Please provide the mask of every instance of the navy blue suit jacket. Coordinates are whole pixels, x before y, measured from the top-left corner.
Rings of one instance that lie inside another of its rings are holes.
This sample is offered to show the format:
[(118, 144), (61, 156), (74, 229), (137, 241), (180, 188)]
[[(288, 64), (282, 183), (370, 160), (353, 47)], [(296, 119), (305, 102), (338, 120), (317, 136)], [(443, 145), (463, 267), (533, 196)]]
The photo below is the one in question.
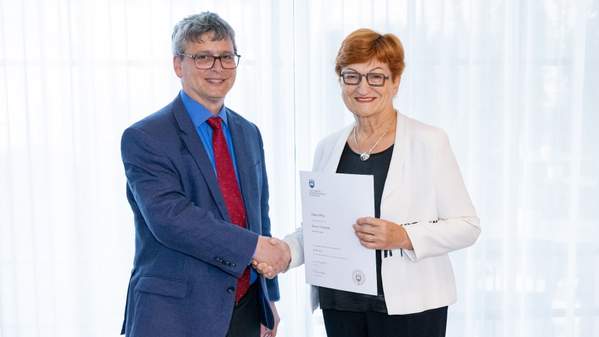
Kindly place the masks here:
[[(134, 265), (129, 285), (122, 333), (132, 337), (153, 336), (225, 336), (234, 306), (236, 281), (251, 261), (259, 235), (270, 236), (268, 188), (261, 135), (257, 127), (234, 112), (228, 110), (228, 121), (236, 156), (241, 191), (246, 208), (248, 229), (231, 224), (214, 170), (179, 95), (174, 101), (162, 109), (127, 128), (122, 137), (121, 152), (127, 178), (127, 196), (134, 214), (135, 228), (135, 250)], [(262, 323), (272, 327), (273, 319), (268, 300), (279, 300), (277, 281), (260, 278)]]

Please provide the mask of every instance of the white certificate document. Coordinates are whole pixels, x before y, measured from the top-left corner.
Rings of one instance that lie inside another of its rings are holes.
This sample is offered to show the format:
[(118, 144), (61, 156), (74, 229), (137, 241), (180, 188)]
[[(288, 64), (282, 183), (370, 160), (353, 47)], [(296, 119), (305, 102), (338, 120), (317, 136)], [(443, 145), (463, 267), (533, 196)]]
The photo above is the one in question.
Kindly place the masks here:
[(376, 262), (375, 251), (361, 246), (352, 226), (359, 217), (374, 216), (374, 184), (372, 175), (335, 174), (329, 173), (300, 171), (300, 178), (302, 202), (303, 232), (306, 282), (313, 285), (353, 292), (373, 295), (377, 295)]

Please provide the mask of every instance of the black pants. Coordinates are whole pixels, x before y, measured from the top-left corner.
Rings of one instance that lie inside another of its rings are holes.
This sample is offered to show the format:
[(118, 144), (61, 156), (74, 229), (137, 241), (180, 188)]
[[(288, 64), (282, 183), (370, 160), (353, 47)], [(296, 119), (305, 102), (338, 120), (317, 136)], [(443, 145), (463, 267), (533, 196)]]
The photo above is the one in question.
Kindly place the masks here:
[(356, 312), (332, 310), (328, 309), (323, 310), (323, 314), (327, 336), (330, 337), (444, 337), (446, 332), (447, 310), (447, 306), (418, 313), (405, 315), (389, 315), (382, 313), (367, 311), (369, 312)]
[(227, 337), (259, 337), (260, 333), (260, 325), (259, 286), (259, 282), (254, 282), (254, 284), (250, 286), (246, 294), (235, 307), (232, 316)]

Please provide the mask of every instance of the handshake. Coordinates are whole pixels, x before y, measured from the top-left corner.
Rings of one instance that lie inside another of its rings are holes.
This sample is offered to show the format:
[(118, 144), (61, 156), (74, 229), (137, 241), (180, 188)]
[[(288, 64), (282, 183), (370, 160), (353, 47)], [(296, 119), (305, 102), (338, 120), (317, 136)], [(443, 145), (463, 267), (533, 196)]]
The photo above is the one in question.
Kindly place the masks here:
[(252, 265), (259, 273), (268, 278), (271, 279), (277, 276), (278, 274), (287, 270), (291, 260), (291, 253), (289, 247), (286, 242), (276, 238), (267, 237), (263, 236), (259, 236), (258, 242), (253, 260), (252, 261)]

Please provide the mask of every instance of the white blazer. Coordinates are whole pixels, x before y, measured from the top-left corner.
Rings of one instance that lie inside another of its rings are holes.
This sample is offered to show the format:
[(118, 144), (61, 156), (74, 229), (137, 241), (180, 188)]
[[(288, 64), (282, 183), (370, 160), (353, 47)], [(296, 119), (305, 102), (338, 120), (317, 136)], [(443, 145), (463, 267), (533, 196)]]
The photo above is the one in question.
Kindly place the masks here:
[[(395, 144), (381, 200), (381, 218), (403, 225), (415, 249), (407, 251), (393, 250), (392, 255), (382, 259), (381, 274), (388, 314), (409, 314), (450, 305), (456, 301), (456, 288), (453, 272), (448, 253), (472, 245), (480, 234), (479, 220), (466, 189), (457, 163), (449, 144), (448, 137), (443, 130), (422, 123), (398, 113)], [(321, 140), (317, 147), (312, 170), (335, 173), (346, 141), (352, 129), (351, 125)], [(284, 238), (290, 248), (292, 257), (290, 268), (304, 264), (302, 228)], [(318, 305), (317, 287), (312, 287), (311, 297), (313, 311)]]

